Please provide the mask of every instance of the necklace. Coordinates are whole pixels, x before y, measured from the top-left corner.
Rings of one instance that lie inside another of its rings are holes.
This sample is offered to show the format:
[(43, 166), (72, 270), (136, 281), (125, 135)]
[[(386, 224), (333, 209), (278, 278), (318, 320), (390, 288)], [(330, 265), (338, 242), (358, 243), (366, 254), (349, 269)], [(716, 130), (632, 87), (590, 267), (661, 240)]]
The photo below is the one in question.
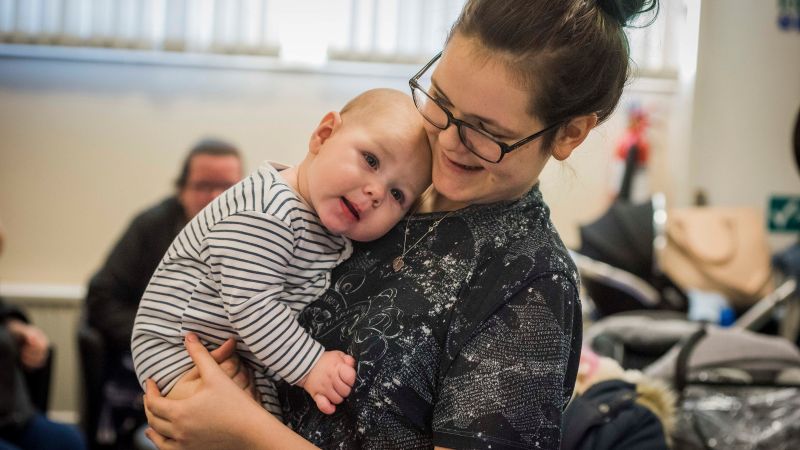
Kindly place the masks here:
[(392, 267), (395, 272), (401, 271), (405, 266), (404, 258), (408, 252), (412, 250), (435, 229), (436, 229), (440, 222), (452, 214), (455, 211), (450, 211), (442, 217), (437, 220), (428, 227), (427, 231), (408, 248), (406, 250), (407, 238), (410, 230), (408, 229), (411, 218), (419, 209), (422, 203), (420, 200), (420, 203), (412, 214), (407, 218), (404, 232), (403, 249), (400, 255), (393, 259), (392, 263)]

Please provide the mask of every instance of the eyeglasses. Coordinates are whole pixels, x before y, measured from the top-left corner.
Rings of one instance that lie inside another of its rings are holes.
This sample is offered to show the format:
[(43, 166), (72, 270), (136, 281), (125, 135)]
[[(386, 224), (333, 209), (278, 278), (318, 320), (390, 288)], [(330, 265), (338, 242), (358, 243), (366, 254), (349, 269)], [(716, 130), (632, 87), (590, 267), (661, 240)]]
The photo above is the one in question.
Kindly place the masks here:
[(492, 163), (499, 163), (506, 154), (536, 139), (545, 133), (559, 126), (561, 122), (555, 123), (535, 133), (512, 144), (506, 144), (485, 131), (477, 128), (471, 124), (455, 117), (440, 101), (434, 98), (419, 84), (419, 78), (442, 56), (441, 51), (430, 61), (413, 77), (409, 81), (413, 100), (420, 114), (432, 125), (441, 130), (445, 130), (452, 124), (456, 125), (461, 142), (474, 154), (485, 161)]
[(230, 188), (234, 183), (222, 182), (200, 181), (196, 181), (192, 182), (188, 182), (186, 185), (187, 189), (199, 192), (208, 194), (217, 191), (224, 191)]

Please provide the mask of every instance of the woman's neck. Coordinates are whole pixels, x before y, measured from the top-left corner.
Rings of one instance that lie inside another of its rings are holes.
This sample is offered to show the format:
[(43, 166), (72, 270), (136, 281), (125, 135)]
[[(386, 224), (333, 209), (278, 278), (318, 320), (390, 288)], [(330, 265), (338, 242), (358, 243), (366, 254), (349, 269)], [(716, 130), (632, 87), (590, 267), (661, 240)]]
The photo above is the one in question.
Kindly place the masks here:
[(424, 213), (454, 211), (469, 206), (466, 203), (453, 201), (441, 194), (432, 186), (420, 197), (420, 202), (417, 213)]

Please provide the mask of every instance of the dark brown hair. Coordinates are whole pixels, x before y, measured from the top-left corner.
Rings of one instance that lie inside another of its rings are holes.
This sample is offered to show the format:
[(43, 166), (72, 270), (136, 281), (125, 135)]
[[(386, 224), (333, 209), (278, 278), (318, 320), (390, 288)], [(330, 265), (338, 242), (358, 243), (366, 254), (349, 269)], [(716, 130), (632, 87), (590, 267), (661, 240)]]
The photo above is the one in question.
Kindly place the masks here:
[[(450, 33), (476, 39), (493, 55), (500, 55), (514, 76), (518, 77), (521, 85), (532, 91), (528, 112), (542, 121), (545, 126), (583, 115), (596, 113), (599, 123), (607, 119), (616, 107), (629, 73), (629, 52), (628, 43), (623, 27), (638, 14), (650, 11), (657, 13), (659, 0), (468, 0)], [(551, 149), (557, 128), (543, 136), (542, 148)]]
[(233, 156), (241, 161), (241, 156), (239, 150), (233, 145), (227, 142), (220, 140), (211, 138), (207, 138), (200, 141), (195, 144), (185, 158), (183, 162), (180, 174), (174, 184), (179, 191), (185, 187), (189, 177), (189, 172), (191, 161), (194, 157), (200, 155), (223, 156)]

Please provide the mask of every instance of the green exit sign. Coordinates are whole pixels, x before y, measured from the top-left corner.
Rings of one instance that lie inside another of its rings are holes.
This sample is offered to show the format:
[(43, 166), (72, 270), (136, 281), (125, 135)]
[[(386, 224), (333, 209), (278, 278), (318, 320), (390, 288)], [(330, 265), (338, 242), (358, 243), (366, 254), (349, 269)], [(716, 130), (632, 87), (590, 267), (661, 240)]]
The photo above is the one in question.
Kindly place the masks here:
[(769, 231), (782, 232), (796, 232), (800, 231), (800, 196), (776, 195), (770, 196), (768, 213), (769, 227)]

